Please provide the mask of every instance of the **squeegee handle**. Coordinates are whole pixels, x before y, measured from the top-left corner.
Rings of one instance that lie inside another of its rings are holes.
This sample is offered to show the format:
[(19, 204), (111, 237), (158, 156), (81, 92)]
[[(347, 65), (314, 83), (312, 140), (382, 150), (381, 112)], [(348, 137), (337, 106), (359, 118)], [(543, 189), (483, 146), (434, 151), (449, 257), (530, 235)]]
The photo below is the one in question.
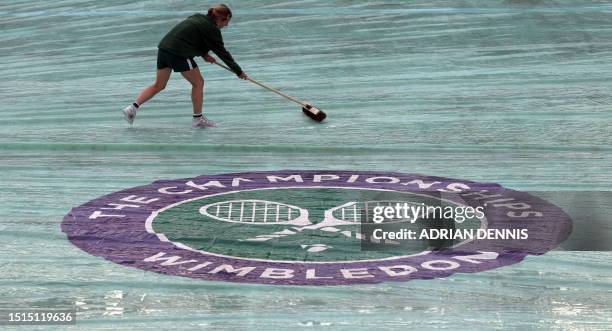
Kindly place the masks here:
[[(253, 83), (271, 91), (287, 99), (299, 104), (304, 107), (308, 106), (304, 103), (280, 91), (265, 84), (255, 80), (247, 76), (247, 80), (251, 81)], [(233, 72), (230, 68), (220, 63), (215, 61), (214, 63), (223, 68), (231, 72)]]

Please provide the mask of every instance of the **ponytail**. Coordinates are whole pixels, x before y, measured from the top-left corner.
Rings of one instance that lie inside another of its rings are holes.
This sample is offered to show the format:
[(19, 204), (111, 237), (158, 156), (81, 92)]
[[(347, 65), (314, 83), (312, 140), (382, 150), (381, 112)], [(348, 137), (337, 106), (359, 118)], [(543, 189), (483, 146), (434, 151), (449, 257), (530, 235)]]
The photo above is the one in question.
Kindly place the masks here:
[(207, 16), (214, 22), (215, 21), (219, 19), (231, 19), (232, 15), (232, 13), (230, 9), (227, 5), (223, 4), (219, 4), (217, 5), (211, 6), (208, 10)]

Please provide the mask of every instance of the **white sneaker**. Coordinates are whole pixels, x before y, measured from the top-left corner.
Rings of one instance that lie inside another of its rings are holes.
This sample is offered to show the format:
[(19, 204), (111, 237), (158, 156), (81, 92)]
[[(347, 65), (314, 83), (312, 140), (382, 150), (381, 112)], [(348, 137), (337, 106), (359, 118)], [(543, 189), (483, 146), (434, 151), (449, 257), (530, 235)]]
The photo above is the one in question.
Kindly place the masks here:
[(203, 116), (196, 118), (193, 119), (193, 124), (191, 125), (195, 128), (201, 128), (212, 127), (216, 127), (216, 123), (214, 121), (210, 120)]
[(132, 125), (135, 118), (137, 112), (137, 108), (132, 104), (124, 108), (122, 112), (123, 112), (125, 120), (131, 125)]

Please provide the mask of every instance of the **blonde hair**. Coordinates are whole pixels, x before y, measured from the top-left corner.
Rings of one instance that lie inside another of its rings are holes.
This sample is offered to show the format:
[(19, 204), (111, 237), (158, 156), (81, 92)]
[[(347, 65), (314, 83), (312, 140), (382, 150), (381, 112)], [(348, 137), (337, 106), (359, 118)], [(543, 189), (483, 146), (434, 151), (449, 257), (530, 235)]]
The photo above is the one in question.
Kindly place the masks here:
[(232, 15), (232, 13), (230, 9), (227, 5), (223, 4), (218, 4), (210, 7), (208, 10), (207, 16), (214, 21), (218, 19), (231, 19)]

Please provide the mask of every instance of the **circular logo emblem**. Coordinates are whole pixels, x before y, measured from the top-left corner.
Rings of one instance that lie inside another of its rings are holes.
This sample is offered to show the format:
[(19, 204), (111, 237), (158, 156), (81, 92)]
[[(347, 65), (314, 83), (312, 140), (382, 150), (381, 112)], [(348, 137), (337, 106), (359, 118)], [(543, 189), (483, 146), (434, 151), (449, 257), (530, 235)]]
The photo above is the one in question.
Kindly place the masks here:
[[(571, 230), (571, 220), (561, 209), (537, 197), (491, 184), (413, 174), (347, 171), (288, 171), (237, 173), (162, 181), (109, 194), (72, 209), (62, 222), (62, 229), (72, 243), (89, 253), (118, 263), (161, 273), (208, 280), (293, 285), (333, 285), (447, 277), (455, 272), (472, 273), (517, 263), (526, 256), (544, 254), (566, 239)], [(474, 210), (479, 212), (453, 216), (451, 224), (427, 219), (427, 205), (440, 210)], [(392, 237), (379, 236), (386, 228)], [(380, 230), (374, 231), (365, 225), (379, 226)]]

